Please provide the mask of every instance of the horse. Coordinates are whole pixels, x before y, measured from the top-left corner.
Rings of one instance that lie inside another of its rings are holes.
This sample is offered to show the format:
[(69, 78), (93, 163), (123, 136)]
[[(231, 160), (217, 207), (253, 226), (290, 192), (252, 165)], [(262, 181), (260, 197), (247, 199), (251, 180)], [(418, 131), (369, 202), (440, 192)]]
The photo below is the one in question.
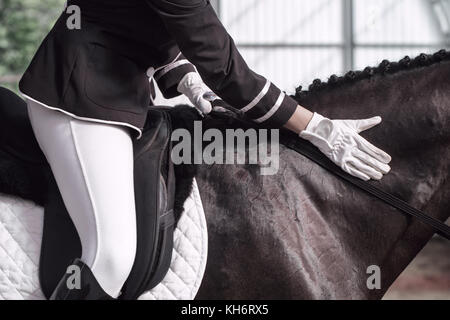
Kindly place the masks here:
[[(209, 256), (205, 274), (197, 299), (380, 299), (399, 275), (433, 236), (433, 230), (344, 182), (293, 150), (282, 145), (300, 137), (290, 134), (281, 134), (279, 169), (277, 175), (261, 175), (261, 164), (230, 165), (208, 164), (184, 164), (176, 166), (176, 175), (178, 180), (175, 209), (178, 213), (191, 189), (191, 180), (195, 177), (200, 191), (209, 231)], [(294, 97), (301, 105), (331, 118), (364, 118), (380, 114), (385, 122), (363, 135), (393, 156), (392, 172), (381, 181), (372, 183), (406, 201), (413, 206), (444, 222), (449, 217), (450, 193), (449, 169), (450, 149), (450, 52), (441, 51), (433, 55), (421, 55), (414, 59), (406, 58), (394, 63), (384, 61), (377, 67), (358, 72), (350, 72), (341, 77), (332, 75), (327, 83), (316, 80), (307, 91), (299, 87)], [(26, 159), (28, 163), (7, 161), (4, 154), (0, 155), (0, 192), (13, 194), (45, 204), (44, 190), (47, 173), (43, 173), (44, 163), (37, 153), (36, 157)], [(16, 149), (25, 152), (36, 151), (36, 143), (24, 127), (22, 116), (19, 122), (0, 123), (18, 134), (12, 135), (0, 128), (2, 146), (8, 146), (10, 138), (15, 140)], [(170, 111), (174, 128), (186, 128), (192, 133), (194, 121), (202, 120), (192, 108), (179, 105)], [(216, 128), (223, 131), (229, 128), (240, 128), (243, 124), (237, 119), (213, 114), (203, 119), (206, 128)], [(381, 279), (379, 287), (368, 286), (370, 272), (374, 266), (379, 270)]]
[[(233, 166), (201, 165), (196, 176), (206, 212), (209, 232), (209, 258), (202, 286), (197, 297), (201, 299), (381, 299), (396, 279), (432, 237), (433, 233), (430, 228), (343, 182), (320, 167), (293, 151), (281, 146), (279, 175), (261, 177), (258, 166)], [(359, 119), (379, 115), (384, 119), (382, 125), (363, 134), (367, 139), (393, 156), (392, 172), (381, 181), (372, 183), (444, 222), (450, 215), (450, 53), (443, 50), (433, 55), (423, 54), (414, 59), (407, 57), (398, 62), (383, 61), (378, 67), (348, 73), (340, 77), (333, 74), (326, 83), (316, 79), (308, 90), (297, 89), (295, 97), (299, 104), (333, 119)], [(379, 268), (381, 280), (379, 287), (375, 288), (367, 284), (373, 267)]]

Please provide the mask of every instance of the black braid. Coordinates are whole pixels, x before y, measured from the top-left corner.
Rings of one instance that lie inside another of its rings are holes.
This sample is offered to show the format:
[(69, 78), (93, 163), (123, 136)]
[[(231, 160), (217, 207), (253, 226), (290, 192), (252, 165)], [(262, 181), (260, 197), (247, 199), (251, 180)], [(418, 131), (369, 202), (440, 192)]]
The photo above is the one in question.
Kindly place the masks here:
[(370, 78), (376, 75), (393, 74), (402, 71), (432, 65), (444, 61), (450, 60), (450, 52), (443, 49), (431, 55), (425, 54), (423, 53), (413, 59), (407, 56), (398, 62), (391, 62), (387, 60), (383, 60), (378, 67), (367, 67), (362, 71), (351, 71), (342, 76), (332, 75), (327, 82), (324, 82), (319, 79), (314, 80), (312, 84), (310, 85), (308, 90), (303, 90), (302, 86), (298, 87), (296, 90), (295, 98), (300, 99), (305, 98), (308, 94), (326, 89), (340, 86), (346, 84), (353, 83), (357, 81)]

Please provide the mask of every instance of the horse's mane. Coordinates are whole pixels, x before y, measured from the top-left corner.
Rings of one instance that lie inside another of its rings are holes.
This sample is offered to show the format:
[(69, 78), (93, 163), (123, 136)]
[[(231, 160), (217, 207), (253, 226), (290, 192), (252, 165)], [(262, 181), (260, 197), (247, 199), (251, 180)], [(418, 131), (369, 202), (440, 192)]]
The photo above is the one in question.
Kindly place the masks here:
[(383, 60), (377, 67), (367, 67), (362, 71), (349, 71), (343, 76), (331, 75), (326, 83), (316, 78), (310, 86), (308, 90), (303, 90), (302, 86), (298, 87), (296, 90), (295, 98), (300, 99), (305, 98), (312, 93), (314, 93), (352, 83), (366, 79), (372, 78), (376, 75), (394, 74), (399, 72), (433, 65), (445, 61), (450, 61), (450, 51), (444, 50), (444, 49), (432, 54), (425, 54), (423, 53), (413, 59), (408, 56), (397, 62), (391, 62), (387, 60)]

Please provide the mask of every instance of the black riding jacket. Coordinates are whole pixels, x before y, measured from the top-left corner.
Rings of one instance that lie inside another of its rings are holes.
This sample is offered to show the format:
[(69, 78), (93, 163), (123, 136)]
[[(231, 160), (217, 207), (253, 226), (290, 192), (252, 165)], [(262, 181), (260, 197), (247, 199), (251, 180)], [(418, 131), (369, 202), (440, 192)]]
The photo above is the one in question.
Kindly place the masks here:
[(179, 94), (176, 89), (178, 83), (187, 72), (198, 71), (207, 85), (219, 96), (229, 104), (246, 112), (249, 117), (266, 126), (276, 128), (283, 126), (290, 119), (298, 104), (269, 81), (249, 68), (238, 51), (232, 39), (219, 20), (208, 0), (69, 0), (68, 9), (79, 6), (81, 15), (81, 29), (71, 31), (67, 26), (67, 20), (73, 16), (73, 10), (65, 11), (39, 49), (20, 83), (20, 89), (26, 95), (46, 105), (61, 109), (75, 116), (127, 123), (138, 128), (143, 127), (150, 94), (148, 77), (153, 77), (166, 97), (173, 97)]

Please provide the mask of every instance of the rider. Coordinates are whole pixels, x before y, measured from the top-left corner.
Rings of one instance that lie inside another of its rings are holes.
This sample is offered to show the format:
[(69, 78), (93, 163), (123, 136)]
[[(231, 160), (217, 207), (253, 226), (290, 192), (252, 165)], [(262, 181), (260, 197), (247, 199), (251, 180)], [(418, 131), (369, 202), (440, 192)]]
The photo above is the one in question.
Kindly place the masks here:
[[(40, 47), (20, 82), (20, 90), (27, 99), (28, 110), (35, 135), (51, 167), (66, 206), (80, 236), (83, 256), (75, 262), (82, 271), (82, 290), (68, 288), (64, 277), (53, 294), (53, 299), (97, 299), (118, 297), (133, 265), (137, 243), (133, 177), (133, 160), (132, 139), (141, 137), (152, 90), (148, 85), (148, 77), (154, 79), (167, 98), (185, 93), (203, 113), (210, 112), (210, 104), (201, 97), (208, 90), (202, 81), (227, 103), (242, 110), (251, 119), (270, 128), (286, 127), (314, 144), (345, 171), (364, 180), (379, 179), (389, 172), (390, 156), (361, 137), (359, 133), (381, 123), (381, 118), (347, 121), (328, 119), (305, 109), (268, 80), (249, 69), (231, 38), (218, 19), (208, 0), (68, 0), (68, 11), (62, 14)], [(80, 28), (69, 28), (68, 19), (80, 8)]]

